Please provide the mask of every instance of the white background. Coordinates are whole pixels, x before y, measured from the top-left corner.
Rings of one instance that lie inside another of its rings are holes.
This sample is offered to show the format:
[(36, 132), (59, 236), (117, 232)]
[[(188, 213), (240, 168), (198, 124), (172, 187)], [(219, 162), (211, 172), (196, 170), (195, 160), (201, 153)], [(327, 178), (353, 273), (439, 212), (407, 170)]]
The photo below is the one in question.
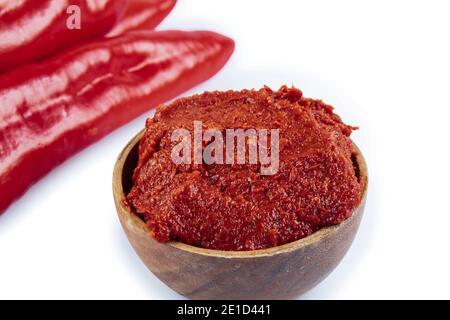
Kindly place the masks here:
[[(204, 90), (259, 87), (266, 83), (275, 88), (284, 83), (300, 87), (306, 96), (320, 98), (333, 105), (346, 122), (361, 127), (353, 136), (366, 156), (370, 172), (370, 189), (366, 212), (357, 238), (344, 260), (328, 278), (301, 298), (450, 298), (449, 202), (450, 160), (449, 146), (450, 84), (450, 5), (448, 1), (379, 1), (182, 0), (160, 29), (214, 29), (235, 38), (237, 46), (235, 55), (225, 69), (212, 80), (194, 90), (199, 93)], [(155, 299), (182, 298), (164, 285), (147, 270), (130, 247), (116, 217), (111, 190), (111, 175), (116, 156), (128, 140), (143, 127), (146, 115), (114, 133), (61, 166), (35, 186), (0, 218), (0, 298), (134, 298)]]

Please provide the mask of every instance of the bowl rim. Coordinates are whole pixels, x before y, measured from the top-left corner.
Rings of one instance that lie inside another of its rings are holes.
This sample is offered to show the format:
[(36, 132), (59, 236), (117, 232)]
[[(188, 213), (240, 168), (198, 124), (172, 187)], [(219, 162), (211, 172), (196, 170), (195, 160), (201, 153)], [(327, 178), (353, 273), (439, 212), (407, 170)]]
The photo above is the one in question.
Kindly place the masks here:
[[(160, 245), (167, 245), (177, 249), (191, 253), (222, 258), (252, 258), (270, 256), (276, 255), (293, 251), (312, 244), (334, 233), (343, 228), (363, 212), (362, 207), (364, 206), (367, 195), (368, 185), (368, 171), (366, 162), (361, 151), (356, 144), (352, 141), (355, 151), (356, 159), (359, 169), (359, 178), (360, 182), (363, 186), (363, 191), (360, 198), (359, 204), (353, 211), (351, 216), (339, 224), (323, 228), (304, 238), (278, 246), (262, 249), (239, 251), (231, 251), (203, 248), (172, 240)], [(120, 216), (119, 210), (127, 215), (139, 229), (147, 230), (145, 223), (122, 202), (125, 197), (123, 186), (123, 169), (130, 153), (140, 141), (146, 129), (143, 129), (129, 141), (119, 155), (115, 164), (113, 174), (113, 194), (116, 205), (121, 206), (117, 210)], [(148, 231), (148, 236), (151, 240), (156, 241)]]

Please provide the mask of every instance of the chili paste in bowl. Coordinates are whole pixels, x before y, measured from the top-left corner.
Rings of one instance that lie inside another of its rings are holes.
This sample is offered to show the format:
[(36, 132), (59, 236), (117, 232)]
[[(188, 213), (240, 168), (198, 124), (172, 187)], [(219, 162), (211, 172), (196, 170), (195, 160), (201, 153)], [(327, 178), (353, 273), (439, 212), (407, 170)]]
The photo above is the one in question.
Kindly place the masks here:
[[(231, 251), (245, 251), (269, 248), (289, 243), (306, 237), (323, 228), (338, 224), (350, 217), (361, 200), (362, 191), (354, 158), (355, 148), (349, 137), (355, 128), (346, 124), (333, 112), (333, 108), (321, 101), (304, 97), (299, 89), (283, 86), (277, 92), (267, 87), (258, 90), (209, 92), (180, 99), (166, 106), (159, 107), (154, 117), (147, 120), (146, 129), (139, 143), (138, 162), (133, 174), (131, 191), (126, 195), (127, 206), (144, 221), (154, 239), (160, 242), (176, 241), (202, 248)], [(246, 147), (244, 157), (239, 159), (237, 144), (239, 137), (236, 133), (244, 134), (242, 141)], [(234, 133), (235, 148), (230, 151), (226, 142), (230, 142), (229, 131)], [(263, 156), (276, 163), (262, 162)], [(251, 150), (256, 151), (256, 158), (251, 159)], [(186, 148), (179, 147), (182, 141)], [(261, 133), (266, 133), (265, 140)], [(205, 153), (210, 157), (205, 159)]]

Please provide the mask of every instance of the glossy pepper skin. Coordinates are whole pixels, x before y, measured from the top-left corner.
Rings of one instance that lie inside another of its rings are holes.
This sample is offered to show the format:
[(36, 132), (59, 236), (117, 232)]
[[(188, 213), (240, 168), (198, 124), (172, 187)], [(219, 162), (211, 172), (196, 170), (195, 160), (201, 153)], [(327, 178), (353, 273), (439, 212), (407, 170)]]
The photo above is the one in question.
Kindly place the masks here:
[[(39, 61), (60, 50), (84, 41), (104, 35), (114, 27), (127, 9), (128, 0), (13, 0), (0, 2), (0, 73), (23, 65)], [(67, 22), (73, 12), (67, 9), (72, 5), (77, 5), (80, 10), (80, 29), (68, 29)]]
[(115, 38), (105, 39), (68, 50), (42, 63), (20, 68), (0, 76), (0, 212), (2, 212), (35, 182), (72, 155), (101, 138), (115, 129), (155, 106), (174, 97), (209, 78), (222, 68), (234, 50), (234, 42), (230, 39), (212, 32), (154, 31), (143, 31), (130, 33)]
[(151, 30), (158, 26), (162, 21), (172, 10), (176, 4), (176, 0), (131, 0), (129, 3), (125, 16), (121, 20), (107, 36), (110, 37), (120, 35), (133, 30)]

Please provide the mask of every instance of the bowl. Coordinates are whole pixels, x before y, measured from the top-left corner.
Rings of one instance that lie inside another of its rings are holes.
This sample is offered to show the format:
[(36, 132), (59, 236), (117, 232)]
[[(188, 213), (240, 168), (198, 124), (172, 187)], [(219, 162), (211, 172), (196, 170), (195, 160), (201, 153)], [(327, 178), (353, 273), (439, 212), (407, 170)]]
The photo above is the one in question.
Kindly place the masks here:
[(314, 287), (328, 275), (339, 263), (349, 248), (357, 232), (364, 210), (368, 182), (367, 169), (364, 158), (355, 144), (355, 152), (354, 161), (364, 190), (359, 204), (351, 217), (337, 225), (321, 229), (307, 237), (293, 242), (272, 248), (249, 251), (226, 251), (205, 249), (175, 241), (160, 243), (153, 239), (144, 222), (122, 202), (132, 186), (132, 175), (138, 159), (138, 145), (143, 134), (143, 130), (131, 140), (121, 153), (115, 165), (113, 176), (113, 193), (118, 216), (130, 243), (149, 270), (164, 283), (183, 296), (193, 299), (289, 299), (297, 297)]

